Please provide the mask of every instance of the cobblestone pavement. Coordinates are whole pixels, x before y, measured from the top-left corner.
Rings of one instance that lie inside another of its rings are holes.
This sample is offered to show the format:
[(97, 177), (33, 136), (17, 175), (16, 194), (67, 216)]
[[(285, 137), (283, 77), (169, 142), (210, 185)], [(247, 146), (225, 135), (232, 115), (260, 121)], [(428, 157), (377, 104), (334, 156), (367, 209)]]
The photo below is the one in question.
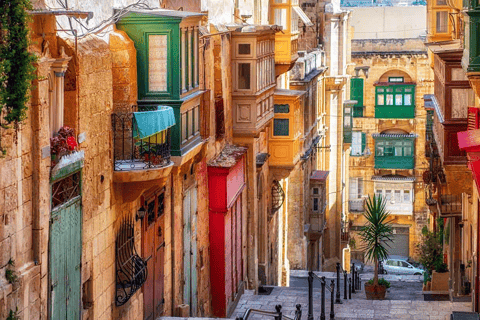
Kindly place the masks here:
[[(365, 293), (362, 291), (352, 295), (352, 300), (342, 300), (344, 304), (334, 304), (335, 315), (335, 319), (373, 319), (377, 320), (390, 319), (402, 319), (449, 320), (452, 311), (471, 311), (471, 304), (463, 302), (436, 301), (410, 300), (392, 300), (374, 301), (365, 299)], [(280, 304), (284, 313), (289, 316), (293, 317), (296, 304), (302, 304), (302, 320), (307, 319), (308, 307), (308, 288), (275, 287), (270, 295), (254, 295), (252, 291), (246, 291), (240, 300), (234, 313), (231, 318), (243, 315), (246, 310), (250, 308), (274, 311), (275, 305)], [(321, 298), (320, 289), (314, 287), (314, 310), (313, 314), (315, 320), (319, 319), (320, 313), (320, 300)], [(330, 311), (330, 301), (328, 292), (327, 290), (326, 309), (326, 319), (329, 319)], [(256, 315), (249, 319), (274, 319), (272, 318)]]

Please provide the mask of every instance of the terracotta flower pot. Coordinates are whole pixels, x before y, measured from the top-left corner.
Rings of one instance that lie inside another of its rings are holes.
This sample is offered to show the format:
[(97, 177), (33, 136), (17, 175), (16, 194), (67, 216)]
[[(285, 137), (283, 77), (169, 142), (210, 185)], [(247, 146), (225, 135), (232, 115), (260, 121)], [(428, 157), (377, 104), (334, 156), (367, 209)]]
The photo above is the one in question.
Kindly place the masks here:
[(385, 295), (386, 293), (387, 287), (383, 285), (377, 285), (369, 284), (365, 283), (364, 288), (365, 286), (365, 291), (367, 300), (381, 300), (385, 299)]

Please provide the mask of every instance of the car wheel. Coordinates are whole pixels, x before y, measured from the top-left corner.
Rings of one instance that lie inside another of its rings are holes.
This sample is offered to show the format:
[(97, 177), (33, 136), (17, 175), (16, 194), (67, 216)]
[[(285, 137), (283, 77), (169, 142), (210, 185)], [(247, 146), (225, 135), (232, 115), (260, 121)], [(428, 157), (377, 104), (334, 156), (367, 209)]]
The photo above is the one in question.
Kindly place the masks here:
[(413, 274), (415, 275), (421, 275), (421, 273), (417, 273), (419, 272), (415, 273)]

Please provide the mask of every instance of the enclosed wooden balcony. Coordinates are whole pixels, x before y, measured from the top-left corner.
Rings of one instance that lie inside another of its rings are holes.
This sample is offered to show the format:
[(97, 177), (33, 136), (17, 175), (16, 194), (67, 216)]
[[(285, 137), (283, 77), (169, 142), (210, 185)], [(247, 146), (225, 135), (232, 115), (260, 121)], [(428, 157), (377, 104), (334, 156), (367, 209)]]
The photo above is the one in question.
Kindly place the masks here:
[(171, 142), (171, 138), (170, 129), (175, 123), (172, 109), (168, 107), (160, 107), (158, 110), (142, 112), (116, 113), (112, 114), (113, 146), (113, 167), (114, 171), (113, 178), (113, 182), (123, 184), (124, 195), (124, 199), (134, 200), (146, 189), (164, 179), (170, 174), (173, 164), (170, 158)]
[(270, 166), (274, 166), (293, 167), (300, 158), (302, 130), (303, 126), (303, 98), (305, 91), (294, 90), (276, 89), (274, 97), (274, 118), (269, 141), (269, 153), (271, 156), (269, 160)]
[(365, 212), (365, 199), (356, 199), (354, 200), (349, 200), (348, 204), (349, 206), (349, 212), (352, 213), (361, 213)]
[(455, 216), (462, 217), (462, 195), (453, 195), (447, 194), (445, 195), (441, 195), (437, 201), (437, 206), (440, 218), (455, 217)]

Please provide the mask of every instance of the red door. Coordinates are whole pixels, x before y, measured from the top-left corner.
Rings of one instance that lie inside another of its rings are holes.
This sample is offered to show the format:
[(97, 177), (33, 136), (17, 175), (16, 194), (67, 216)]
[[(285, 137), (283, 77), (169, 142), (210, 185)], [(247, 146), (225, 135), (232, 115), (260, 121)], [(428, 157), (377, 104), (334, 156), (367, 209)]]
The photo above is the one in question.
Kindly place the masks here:
[(164, 232), (164, 201), (165, 193), (162, 191), (149, 200), (147, 206), (147, 212), (143, 222), (143, 255), (147, 260), (148, 277), (144, 285), (144, 305), (145, 319), (152, 320), (163, 315), (164, 297)]

